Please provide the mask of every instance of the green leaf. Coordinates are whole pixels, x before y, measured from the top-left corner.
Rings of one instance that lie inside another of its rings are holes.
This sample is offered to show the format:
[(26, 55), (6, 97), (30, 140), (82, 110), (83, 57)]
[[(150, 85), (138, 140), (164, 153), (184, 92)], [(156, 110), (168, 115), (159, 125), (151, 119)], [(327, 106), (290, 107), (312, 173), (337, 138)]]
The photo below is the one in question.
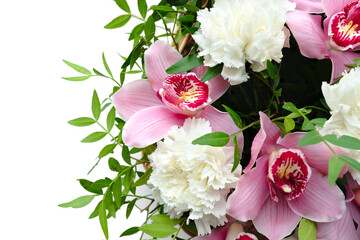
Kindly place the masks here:
[(219, 64), (213, 67), (208, 68), (208, 69), (205, 73), (201, 79), (201, 82), (205, 82), (215, 77), (220, 74), (223, 68), (223, 64)]
[(120, 236), (120, 237), (132, 235), (138, 232), (139, 232), (139, 228), (137, 227), (132, 227), (128, 229), (123, 232)]
[(83, 67), (78, 65), (65, 60), (63, 60), (64, 62), (65, 63), (76, 71), (85, 75), (86, 75), (90, 76), (91, 74), (91, 72), (87, 69)]
[(142, 23), (138, 24), (138, 25), (134, 27), (129, 36), (129, 40), (128, 38), (129, 41), (134, 39), (136, 37), (134, 36), (139, 36), (142, 32), (144, 29), (144, 23)]
[(165, 224), (173, 225), (174, 226), (180, 223), (185, 220), (183, 218), (175, 219), (171, 219), (168, 215), (164, 214), (158, 214), (150, 217), (151, 220), (158, 223)]
[(345, 135), (341, 136), (338, 139), (336, 135), (327, 135), (323, 137), (326, 138), (324, 139), (331, 143), (338, 146), (351, 149), (360, 150), (360, 140), (356, 138), (354, 138), (350, 136)]
[(314, 118), (316, 119), (312, 119), (311, 122), (318, 126), (323, 127), (327, 119), (325, 118)]
[(137, 199), (134, 199), (128, 203), (126, 211), (126, 219), (128, 219), (133, 209)]
[(118, 209), (119, 208), (121, 207), (122, 200), (122, 181), (121, 177), (118, 177), (115, 182), (114, 182), (112, 186), (112, 190), (115, 202), (115, 206), (116, 205)]
[(104, 234), (107, 240), (109, 238), (108, 229), (107, 219), (106, 212), (106, 208), (104, 200), (102, 200), (99, 206), (99, 210), (98, 212), (100, 224)]
[(105, 137), (107, 133), (105, 132), (95, 132), (91, 134), (86, 137), (82, 140), (80, 141), (84, 143), (89, 143), (98, 141)]
[(193, 140), (192, 144), (207, 145), (213, 146), (216, 147), (222, 147), (226, 145), (229, 141), (230, 137), (229, 135), (223, 132), (215, 132), (207, 134), (206, 134), (194, 140)]
[(233, 166), (231, 172), (234, 172), (239, 165), (241, 157), (241, 154), (239, 149), (237, 135), (235, 135), (233, 140), (234, 146), (234, 161)]
[(61, 77), (65, 80), (72, 81), (82, 81), (86, 80), (91, 76), (79, 76), (77, 77)]
[(147, 0), (138, 0), (138, 9), (143, 19), (145, 19), (147, 14), (148, 8), (146, 1)]
[(299, 230), (298, 234), (299, 236), (299, 240), (316, 240), (317, 232), (316, 228), (315, 223), (307, 219), (303, 218), (302, 218), (299, 225)]
[(110, 157), (108, 161), (108, 163), (110, 170), (118, 172), (121, 172), (122, 169), (120, 163), (114, 158)]
[(228, 112), (234, 123), (237, 127), (242, 128), (242, 121), (239, 115), (233, 110), (229, 107), (225, 105), (222, 105), (226, 110)]
[(84, 126), (88, 126), (94, 124), (96, 121), (94, 119), (87, 117), (82, 117), (78, 118), (68, 121), (69, 124), (75, 126), (81, 127)]
[(106, 76), (94, 68), (93, 69), (94, 73), (99, 76), (104, 77), (108, 77)]
[(107, 128), (109, 132), (110, 132), (113, 127), (115, 122), (116, 112), (115, 107), (112, 107), (108, 114), (107, 119)]
[(173, 12), (176, 10), (171, 7), (167, 6), (153, 5), (153, 6), (149, 8), (152, 10), (157, 11), (169, 12)]
[(356, 160), (350, 157), (343, 155), (338, 155), (338, 158), (346, 163), (350, 166), (354, 168), (358, 171), (360, 171), (360, 163)]
[(115, 0), (116, 4), (123, 10), (128, 13), (131, 13), (129, 6), (126, 0)]
[(282, 108), (292, 112), (297, 113), (298, 111), (297, 107), (291, 102), (287, 102), (281, 107), (284, 107)]
[(190, 0), (166, 0), (168, 3), (174, 6), (180, 6), (185, 4)]
[(307, 133), (302, 137), (298, 143), (298, 147), (301, 147), (309, 145), (316, 144), (323, 141), (323, 137), (315, 130), (314, 130)]
[(156, 29), (155, 24), (154, 18), (151, 16), (149, 16), (145, 23), (144, 27), (145, 37), (147, 41), (149, 41), (154, 37)]
[(278, 72), (276, 68), (270, 60), (267, 60), (267, 71), (269, 75), (272, 80), (276, 80), (278, 75)]
[(121, 15), (117, 17), (110, 22), (106, 25), (103, 27), (107, 29), (112, 29), (119, 28), (125, 25), (126, 25), (127, 22), (131, 19), (131, 15), (125, 14), (127, 15)]
[(331, 185), (335, 184), (336, 181), (341, 171), (344, 164), (344, 162), (340, 160), (336, 157), (335, 156), (331, 156), (329, 160), (328, 175), (328, 183)]
[(109, 75), (113, 78), (113, 76), (111, 71), (107, 63), (104, 53), (102, 53), (102, 56), (103, 64), (105, 68)]
[(304, 117), (304, 121), (301, 128), (303, 131), (312, 130), (316, 129), (315, 128), (315, 125), (306, 117)]
[(203, 58), (198, 58), (198, 55), (196, 54), (191, 54), (193, 55), (189, 55), (181, 59), (177, 62), (168, 68), (167, 68), (166, 72), (169, 74), (172, 74), (185, 72), (194, 68), (201, 65), (203, 62)]
[(185, 8), (189, 11), (192, 12), (196, 12), (200, 10), (201, 9), (191, 4), (185, 4)]
[(98, 216), (98, 213), (101, 201), (100, 201), (97, 205), (94, 210), (89, 217), (89, 219), (90, 219), (94, 218)]
[(178, 230), (171, 224), (165, 224), (153, 223), (151, 224), (147, 224), (140, 227), (139, 228), (140, 230), (149, 235), (156, 238), (164, 238), (169, 236)]
[(131, 185), (132, 187), (134, 177), (135, 177), (134, 171), (131, 167), (129, 170), (127, 170), (123, 180), (124, 194), (127, 194), (130, 190)]
[(122, 156), (123, 160), (128, 164), (131, 165), (130, 152), (128, 146), (124, 145), (123, 144), (122, 151)]
[(148, 180), (151, 175), (152, 171), (152, 167), (150, 167), (150, 168), (146, 170), (146, 171), (133, 185), (133, 187), (136, 187), (146, 184)]
[(195, 19), (196, 18), (192, 15), (183, 15), (185, 16), (181, 16), (179, 19), (180, 22), (183, 23), (190, 23), (188, 22), (192, 23)]
[(113, 200), (112, 192), (111, 191), (107, 191), (104, 196), (103, 201), (107, 210), (108, 210), (108, 214), (107, 218), (108, 217), (110, 216), (115, 218), (116, 217), (116, 213), (115, 204)]
[(57, 205), (60, 207), (69, 208), (67, 207), (76, 208), (81, 208), (87, 205), (94, 199), (95, 195), (86, 195), (77, 198), (69, 202)]
[(98, 120), (100, 116), (101, 111), (101, 107), (100, 103), (96, 90), (94, 90), (92, 100), (92, 112), (95, 119), (96, 120)]
[(86, 190), (93, 193), (98, 194), (103, 194), (102, 188), (97, 186), (93, 184), (94, 183), (90, 181), (85, 179), (79, 179), (79, 181), (82, 187)]
[(98, 158), (102, 158), (108, 155), (108, 154), (113, 153), (115, 148), (118, 145), (116, 144), (111, 144), (107, 145), (104, 147), (103, 148), (100, 152), (98, 156)]
[(360, 66), (360, 58), (355, 58), (354, 61), (357, 66)]
[(284, 119), (284, 125), (287, 132), (289, 132), (295, 128), (295, 122), (292, 118), (286, 117)]

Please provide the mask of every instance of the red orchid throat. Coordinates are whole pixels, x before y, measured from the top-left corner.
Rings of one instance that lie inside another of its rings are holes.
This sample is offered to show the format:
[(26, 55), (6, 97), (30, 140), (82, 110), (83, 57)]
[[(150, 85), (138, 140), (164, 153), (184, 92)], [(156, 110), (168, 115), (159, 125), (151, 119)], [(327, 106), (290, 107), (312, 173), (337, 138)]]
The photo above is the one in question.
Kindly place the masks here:
[(274, 152), (270, 157), (269, 164), (268, 177), (270, 181), (274, 184), (279, 191), (277, 191), (281, 193), (285, 196), (287, 200), (292, 200), (300, 196), (304, 191), (311, 175), (311, 170), (305, 159), (304, 155), (300, 150), (294, 149), (281, 149), (277, 152)]
[(329, 36), (331, 37), (330, 42), (331, 46), (338, 50), (345, 51), (349, 49), (354, 49), (360, 46), (360, 0), (355, 1), (350, 3), (344, 7), (343, 11), (337, 13), (332, 16), (329, 23)]
[(209, 96), (209, 86), (207, 82), (205, 83), (201, 82), (199, 78), (193, 73), (189, 73), (187, 74), (174, 74), (169, 76), (165, 79), (163, 83), (163, 87), (158, 92), (158, 94), (163, 103), (172, 110), (176, 112), (191, 116), (195, 115), (198, 111), (200, 109), (209, 104), (210, 104), (211, 100)]

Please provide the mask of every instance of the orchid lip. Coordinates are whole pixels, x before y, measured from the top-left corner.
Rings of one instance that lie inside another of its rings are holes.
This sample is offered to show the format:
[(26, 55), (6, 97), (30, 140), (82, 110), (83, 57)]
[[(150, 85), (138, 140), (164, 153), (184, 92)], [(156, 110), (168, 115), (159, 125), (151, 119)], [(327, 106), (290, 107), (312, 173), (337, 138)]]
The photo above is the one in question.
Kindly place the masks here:
[(292, 200), (297, 198), (305, 191), (307, 183), (311, 175), (311, 169), (307, 163), (303, 154), (300, 150), (296, 149), (280, 149), (279, 151), (273, 152), (270, 157), (268, 174), (268, 178), (279, 191), (276, 191), (284, 195), (288, 200)]
[(163, 103), (172, 111), (186, 115), (193, 116), (197, 114), (200, 109), (211, 103), (211, 99), (209, 96), (209, 89), (210, 87), (208, 82), (202, 83), (195, 73), (190, 73), (186, 74), (174, 74), (169, 76), (164, 80), (163, 84), (163, 88), (159, 89), (158, 95)]
[(345, 51), (349, 49), (354, 49), (360, 46), (360, 1), (355, 1), (350, 3), (344, 7), (343, 11), (337, 13), (332, 16), (330, 20), (328, 30), (330, 38), (330, 46), (341, 51)]

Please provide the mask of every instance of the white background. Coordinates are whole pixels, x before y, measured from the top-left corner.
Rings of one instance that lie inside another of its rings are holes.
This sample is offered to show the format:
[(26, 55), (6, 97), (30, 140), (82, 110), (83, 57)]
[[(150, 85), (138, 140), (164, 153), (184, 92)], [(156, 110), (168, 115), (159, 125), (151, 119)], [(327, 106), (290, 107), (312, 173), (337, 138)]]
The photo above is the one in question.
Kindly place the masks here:
[[(119, 71), (122, 61), (118, 54), (128, 55), (131, 50), (131, 44), (126, 41), (130, 27), (112, 30), (102, 28), (114, 18), (125, 13), (111, 0), (64, 0), (60, 1), (38, 0), (28, 1), (0, 1), (0, 130), (0, 164), (0, 216), (1, 220), (0, 239), (20, 240), (25, 239), (50, 240), (102, 240), (104, 237), (97, 218), (87, 220), (99, 199), (82, 209), (60, 208), (58, 204), (72, 200), (77, 197), (88, 194), (75, 179), (86, 178), (92, 181), (106, 176), (115, 177), (114, 173), (108, 170), (106, 158), (88, 177), (87, 172), (95, 164), (98, 153), (111, 139), (107, 138), (98, 143), (80, 144), (80, 140), (92, 132), (102, 130), (96, 126), (80, 128), (69, 125), (66, 121), (79, 117), (91, 116), (91, 99), (93, 90), (97, 89), (100, 99), (106, 98), (111, 91), (113, 84), (110, 80), (95, 77), (83, 82), (71, 82), (61, 79), (62, 76), (76, 76), (80, 75), (64, 64), (62, 58), (90, 69), (95, 68), (102, 72), (106, 72), (102, 64), (101, 55), (104, 51), (115, 78), (119, 79)], [(117, 219), (109, 219), (110, 239), (116, 239), (125, 229), (142, 223), (144, 215), (134, 215), (125, 221), (124, 209), (117, 214)], [(129, 0), (133, 12), (139, 16), (135, 0)], [(133, 19), (130, 23), (139, 24), (138, 20)], [(133, 236), (125, 239), (139, 239)], [(153, 3), (158, 1), (147, 1)]]

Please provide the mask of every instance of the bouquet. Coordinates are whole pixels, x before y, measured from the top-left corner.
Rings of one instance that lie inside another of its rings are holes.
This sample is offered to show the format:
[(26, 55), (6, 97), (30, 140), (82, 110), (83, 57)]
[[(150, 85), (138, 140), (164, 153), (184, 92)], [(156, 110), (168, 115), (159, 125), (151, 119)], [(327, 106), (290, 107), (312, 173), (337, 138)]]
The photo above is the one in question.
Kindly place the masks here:
[[(110, 141), (99, 151), (98, 160), (107, 159), (109, 168), (117, 174), (115, 178), (106, 177), (95, 181), (80, 179), (80, 185), (91, 194), (58, 205), (62, 207), (84, 207), (92, 201), (99, 202), (89, 218), (98, 218), (105, 237), (109, 239), (108, 219), (114, 217), (119, 209), (126, 208), (126, 219), (136, 207), (146, 212), (146, 219), (123, 232), (120, 237), (141, 233), (140, 239), (258, 240), (302, 239), (352, 240), (360, 239), (360, 47), (360, 0), (162, 0), (156, 5), (148, 6), (146, 0), (137, 0), (138, 9), (130, 9), (126, 0), (115, 0), (114, 5), (125, 12), (106, 25), (107, 29), (121, 28), (134, 18), (141, 20), (128, 35), (128, 40), (133, 42), (133, 47), (127, 56), (121, 56), (123, 60), (120, 77), (114, 76), (104, 56), (103, 61), (106, 73), (64, 61), (82, 76), (63, 78), (70, 81), (84, 81), (94, 76), (106, 78), (114, 82), (113, 90), (106, 99), (100, 99), (95, 89), (92, 99), (92, 117), (79, 117), (68, 122), (72, 125), (81, 127), (97, 124), (100, 130), (85, 137), (81, 142), (95, 142), (107, 137)], [(129, 81), (129, 74), (140, 74), (139, 80)], [(100, 118), (104, 114), (106, 123), (101, 123)]]

